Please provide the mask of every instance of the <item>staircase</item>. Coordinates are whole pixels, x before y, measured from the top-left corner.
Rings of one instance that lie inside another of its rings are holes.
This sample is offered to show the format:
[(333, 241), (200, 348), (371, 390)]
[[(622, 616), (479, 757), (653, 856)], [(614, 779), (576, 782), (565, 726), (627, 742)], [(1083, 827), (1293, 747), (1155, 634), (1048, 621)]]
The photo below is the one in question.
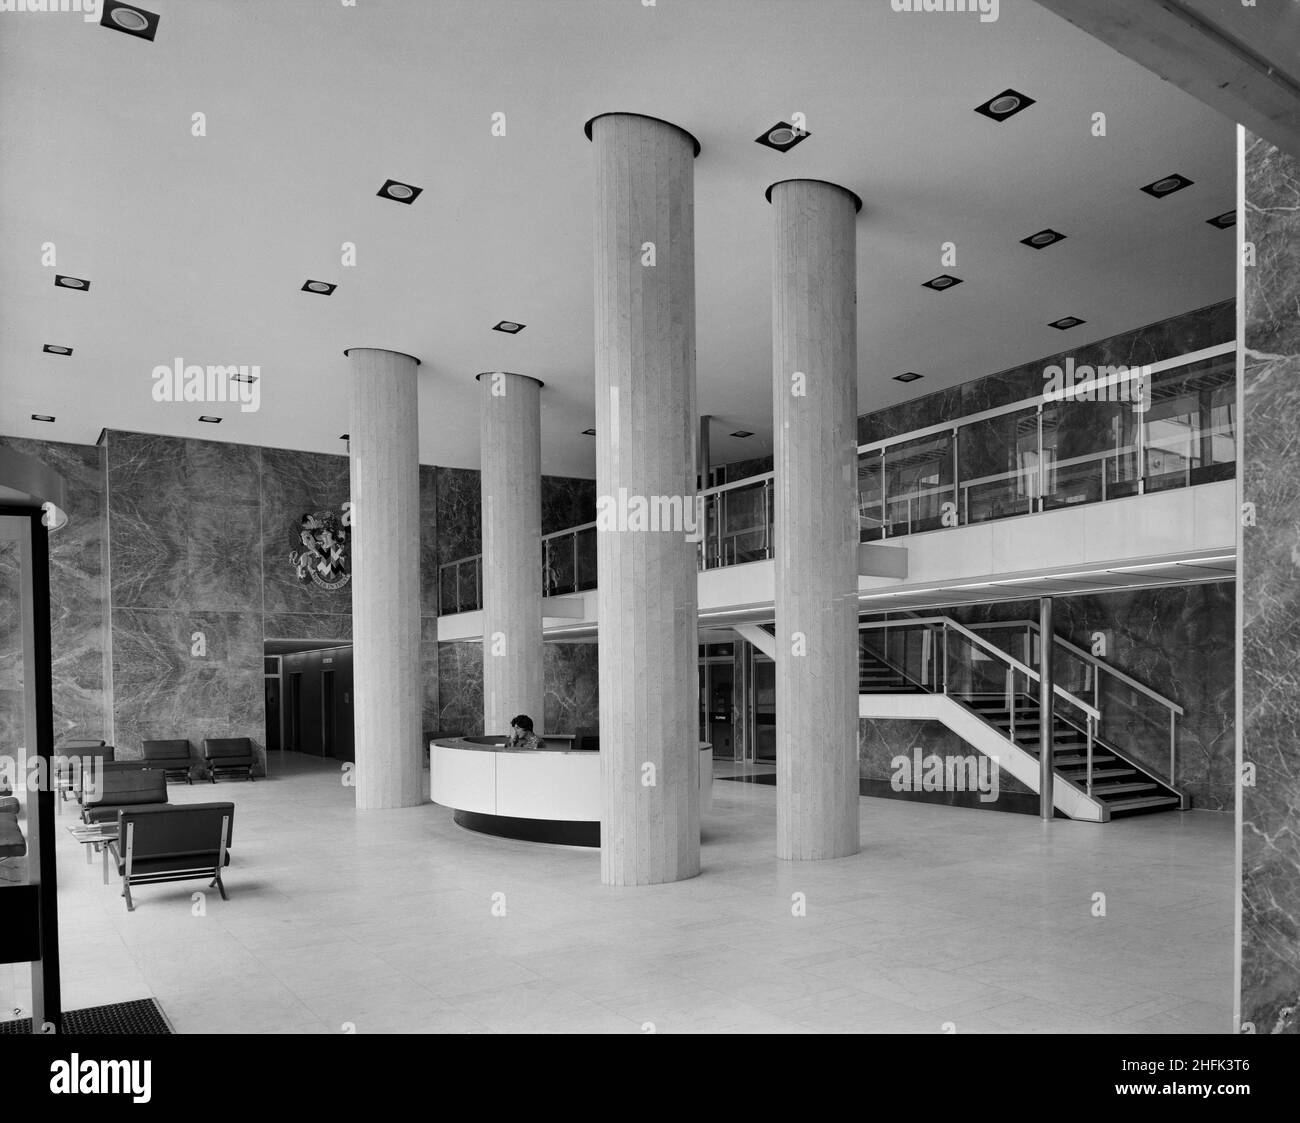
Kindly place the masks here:
[[(971, 746), (992, 757), (1033, 790), (1037, 790), (1040, 737), (1036, 670), (947, 617), (897, 620), (880, 625), (864, 625), (859, 650), (859, 687), (864, 715), (942, 721)], [(1058, 687), (1053, 715), (1053, 768), (1056, 785), (1073, 789), (1056, 806), (1072, 816), (1096, 821), (1185, 808), (1189, 803), (1183, 794), (1100, 735), (1100, 711)], [(919, 654), (907, 640), (891, 645), (872, 629), (886, 628), (884, 636), (924, 638)], [(1057, 638), (1075, 656), (1092, 657)], [(1006, 689), (987, 689), (989, 682), (1006, 681)], [(971, 674), (972, 659), (980, 664), (980, 674)], [(1091, 728), (1091, 775), (1089, 779), (1089, 733)], [(906, 696), (929, 696), (908, 704)], [(890, 651), (896, 658), (887, 658), (879, 648)], [(955, 705), (968, 717), (948, 708)], [(1105, 673), (1117, 673), (1099, 664)]]
[[(1098, 738), (1093, 739), (1091, 795), (1105, 803), (1109, 818), (1179, 809), (1182, 800), (1174, 790)], [(983, 697), (957, 698), (961, 702), (1036, 760), (1040, 756), (1039, 707), (1037, 697), (1018, 695), (1015, 705), (1015, 729), (1012, 737), (1010, 710), (1003, 697)], [(1053, 717), (1053, 768), (1056, 776), (1087, 791), (1087, 734), (1058, 712)]]
[(923, 692), (923, 688), (910, 680), (903, 672), (864, 646), (859, 646), (859, 693), (868, 694), (910, 694)]

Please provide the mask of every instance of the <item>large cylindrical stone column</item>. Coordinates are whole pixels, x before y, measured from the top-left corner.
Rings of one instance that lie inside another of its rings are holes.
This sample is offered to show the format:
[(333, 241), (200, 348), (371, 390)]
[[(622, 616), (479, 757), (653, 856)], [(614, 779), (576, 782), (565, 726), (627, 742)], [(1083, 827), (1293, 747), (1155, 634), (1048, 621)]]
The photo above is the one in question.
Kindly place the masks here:
[(777, 742), (777, 855), (786, 859), (826, 859), (859, 851), (857, 567), (857, 468), (856, 215), (861, 200), (842, 187), (816, 180), (788, 180), (767, 188), (774, 215), (773, 370), (774, 393), (776, 692)]
[(621, 113), (595, 117), (585, 128), (594, 143), (596, 183), (595, 266), (595, 390), (597, 445), (600, 751), (602, 760), (601, 879), (611, 885), (650, 884), (689, 878), (699, 873), (699, 792), (695, 422), (696, 418), (693, 167), (699, 144), (681, 128), (653, 118)]
[(543, 733), (545, 696), (543, 675), (540, 431), (540, 381), (508, 372), (489, 372), (477, 376), (481, 387), (481, 487), (484, 733), (488, 735), (509, 734), (511, 717), (523, 713), (532, 718), (536, 733)]
[(420, 642), (421, 612), (417, 358), (372, 347), (347, 350), (351, 365), (349, 448), (352, 525), (352, 598), (356, 808), (375, 809), (412, 806), (422, 802)]

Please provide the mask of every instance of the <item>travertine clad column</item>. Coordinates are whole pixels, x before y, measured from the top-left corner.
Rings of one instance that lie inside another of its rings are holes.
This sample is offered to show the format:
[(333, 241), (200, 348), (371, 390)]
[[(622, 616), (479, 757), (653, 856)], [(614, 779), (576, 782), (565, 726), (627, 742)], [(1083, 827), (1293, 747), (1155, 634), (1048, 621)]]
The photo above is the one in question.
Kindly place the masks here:
[(777, 774), (777, 855), (786, 859), (825, 859), (859, 851), (857, 592), (857, 360), (855, 290), (857, 197), (841, 187), (815, 180), (789, 180), (768, 188), (775, 219), (773, 350), (775, 469), (775, 563)]
[(543, 731), (544, 689), (543, 674), (540, 427), (540, 381), (513, 373), (489, 372), (477, 376), (481, 386), (481, 486), (484, 732), (488, 735), (509, 734), (511, 717), (521, 713), (529, 715), (539, 736)]
[[(596, 182), (595, 281), (600, 748), (602, 761), (601, 880), (610, 885), (651, 884), (688, 878), (699, 873), (698, 657), (695, 522), (695, 335), (693, 197), (694, 138), (672, 124), (632, 114), (609, 114), (587, 123), (587, 134), (594, 142)], [(670, 510), (675, 499), (678, 515), (646, 524), (647, 506)]]
[(351, 362), (350, 481), (352, 512), (352, 594), (356, 808), (375, 809), (412, 806), (422, 802), (420, 643), (420, 557), (417, 358), (382, 349), (354, 348), (346, 352)]

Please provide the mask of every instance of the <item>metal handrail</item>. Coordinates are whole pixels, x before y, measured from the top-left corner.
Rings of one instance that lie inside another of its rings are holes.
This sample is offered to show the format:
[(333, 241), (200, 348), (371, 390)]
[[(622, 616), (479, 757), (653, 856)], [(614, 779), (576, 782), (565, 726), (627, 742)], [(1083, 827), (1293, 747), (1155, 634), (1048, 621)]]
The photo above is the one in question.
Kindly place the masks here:
[[(970, 504), (972, 488), (1002, 480), (1022, 479), (1031, 485), (1022, 498), (1041, 509), (1046, 494), (1047, 458), (1043, 453), (1042, 410), (1047, 398), (1042, 394), (1019, 401), (858, 446), (860, 481), (862, 456), (877, 455), (883, 469), (886, 450), (934, 435), (950, 434), (955, 442), (952, 456), (955, 470), (957, 461), (955, 445), (963, 429), (980, 422), (1018, 412), (1037, 409), (1039, 436), (1037, 469), (1018, 469), (973, 480), (964, 479), (955, 471), (953, 482), (890, 496), (888, 475), (882, 469), (878, 496), (857, 499), (859, 525), (888, 537), (895, 522), (888, 517), (891, 510), (905, 503), (908, 517), (896, 522), (910, 527), (913, 521), (912, 505), (920, 499), (949, 494)], [(712, 559), (707, 546), (701, 547), (702, 569), (729, 565), (724, 555), (723, 540), (731, 541), (733, 560), (736, 554), (734, 544), (741, 535), (764, 533), (765, 543), (754, 552), (770, 558), (773, 540), (772, 521), (764, 504), (763, 523), (723, 533), (722, 521), (723, 501), (714, 499), (732, 491), (762, 487), (769, 496), (774, 489), (775, 470), (699, 490), (698, 498), (716, 503)], [(1110, 375), (1091, 384), (1095, 390), (1138, 377), (1145, 377), (1227, 355), (1237, 350), (1233, 341), (1130, 369), (1123, 374)], [(1146, 424), (1137, 425), (1137, 444), (1095, 452), (1051, 463), (1050, 472), (1058, 472), (1079, 465), (1106, 462), (1136, 453), (1140, 462), (1135, 478), (1118, 482), (1135, 482), (1140, 494), (1146, 489)], [(575, 584), (577, 580), (576, 535), (599, 525), (594, 521), (544, 535), (544, 544), (570, 535), (575, 537)], [(458, 567), (467, 563), (481, 564), (481, 553), (439, 565), (439, 583), (445, 570)], [(1237, 431), (1231, 424), (1210, 427), (1209, 436)], [(1102, 498), (1106, 500), (1106, 471), (1102, 472)], [(864, 512), (879, 508), (879, 517)]]
[[(1129, 686), (1148, 696), (1180, 716), (1186, 715), (1183, 707), (1149, 687), (1060, 636), (1054, 636), (1054, 641), (1093, 666), (1119, 679)], [(970, 626), (975, 630), (989, 630), (1026, 627), (1036, 633), (1040, 631), (1037, 622), (1028, 620), (1015, 620), (979, 623)]]
[[(947, 630), (953, 630), (1004, 664), (1009, 666), (1036, 682), (1040, 680), (1039, 673), (998, 647), (984, 640), (964, 626), (948, 617), (924, 617), (893, 621), (859, 622), (859, 631), (871, 629), (892, 627), (939, 626)], [(1097, 708), (1074, 695), (1057, 684), (1053, 683), (1053, 694), (1063, 698), (1096, 722), (1100, 722), (1101, 714)]]
[[(882, 451), (889, 447), (966, 427), (973, 424), (1020, 411), (1035, 409), (1044, 404), (1059, 404), (1040, 393), (1013, 403), (977, 412), (954, 420), (938, 423), (897, 436), (859, 445), (859, 455)], [(1095, 390), (1132, 379), (1135, 374), (1147, 376), (1234, 353), (1238, 345), (1234, 340), (1229, 342), (1171, 358), (1133, 368), (1125, 375), (1108, 377), (1093, 384)]]

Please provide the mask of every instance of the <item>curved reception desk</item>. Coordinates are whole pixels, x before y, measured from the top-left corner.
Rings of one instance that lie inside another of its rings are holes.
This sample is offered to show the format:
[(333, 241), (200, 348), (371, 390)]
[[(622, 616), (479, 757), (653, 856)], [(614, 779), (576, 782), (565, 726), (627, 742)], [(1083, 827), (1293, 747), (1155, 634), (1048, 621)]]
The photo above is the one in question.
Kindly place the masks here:
[[(596, 847), (600, 844), (601, 773), (599, 753), (557, 747), (535, 750), (507, 748), (501, 737), (463, 737), (430, 742), (431, 800), (453, 809), (455, 822), (471, 830), (523, 840)], [(710, 809), (712, 790), (712, 750), (709, 744), (699, 745), (700, 809), (702, 815)]]

